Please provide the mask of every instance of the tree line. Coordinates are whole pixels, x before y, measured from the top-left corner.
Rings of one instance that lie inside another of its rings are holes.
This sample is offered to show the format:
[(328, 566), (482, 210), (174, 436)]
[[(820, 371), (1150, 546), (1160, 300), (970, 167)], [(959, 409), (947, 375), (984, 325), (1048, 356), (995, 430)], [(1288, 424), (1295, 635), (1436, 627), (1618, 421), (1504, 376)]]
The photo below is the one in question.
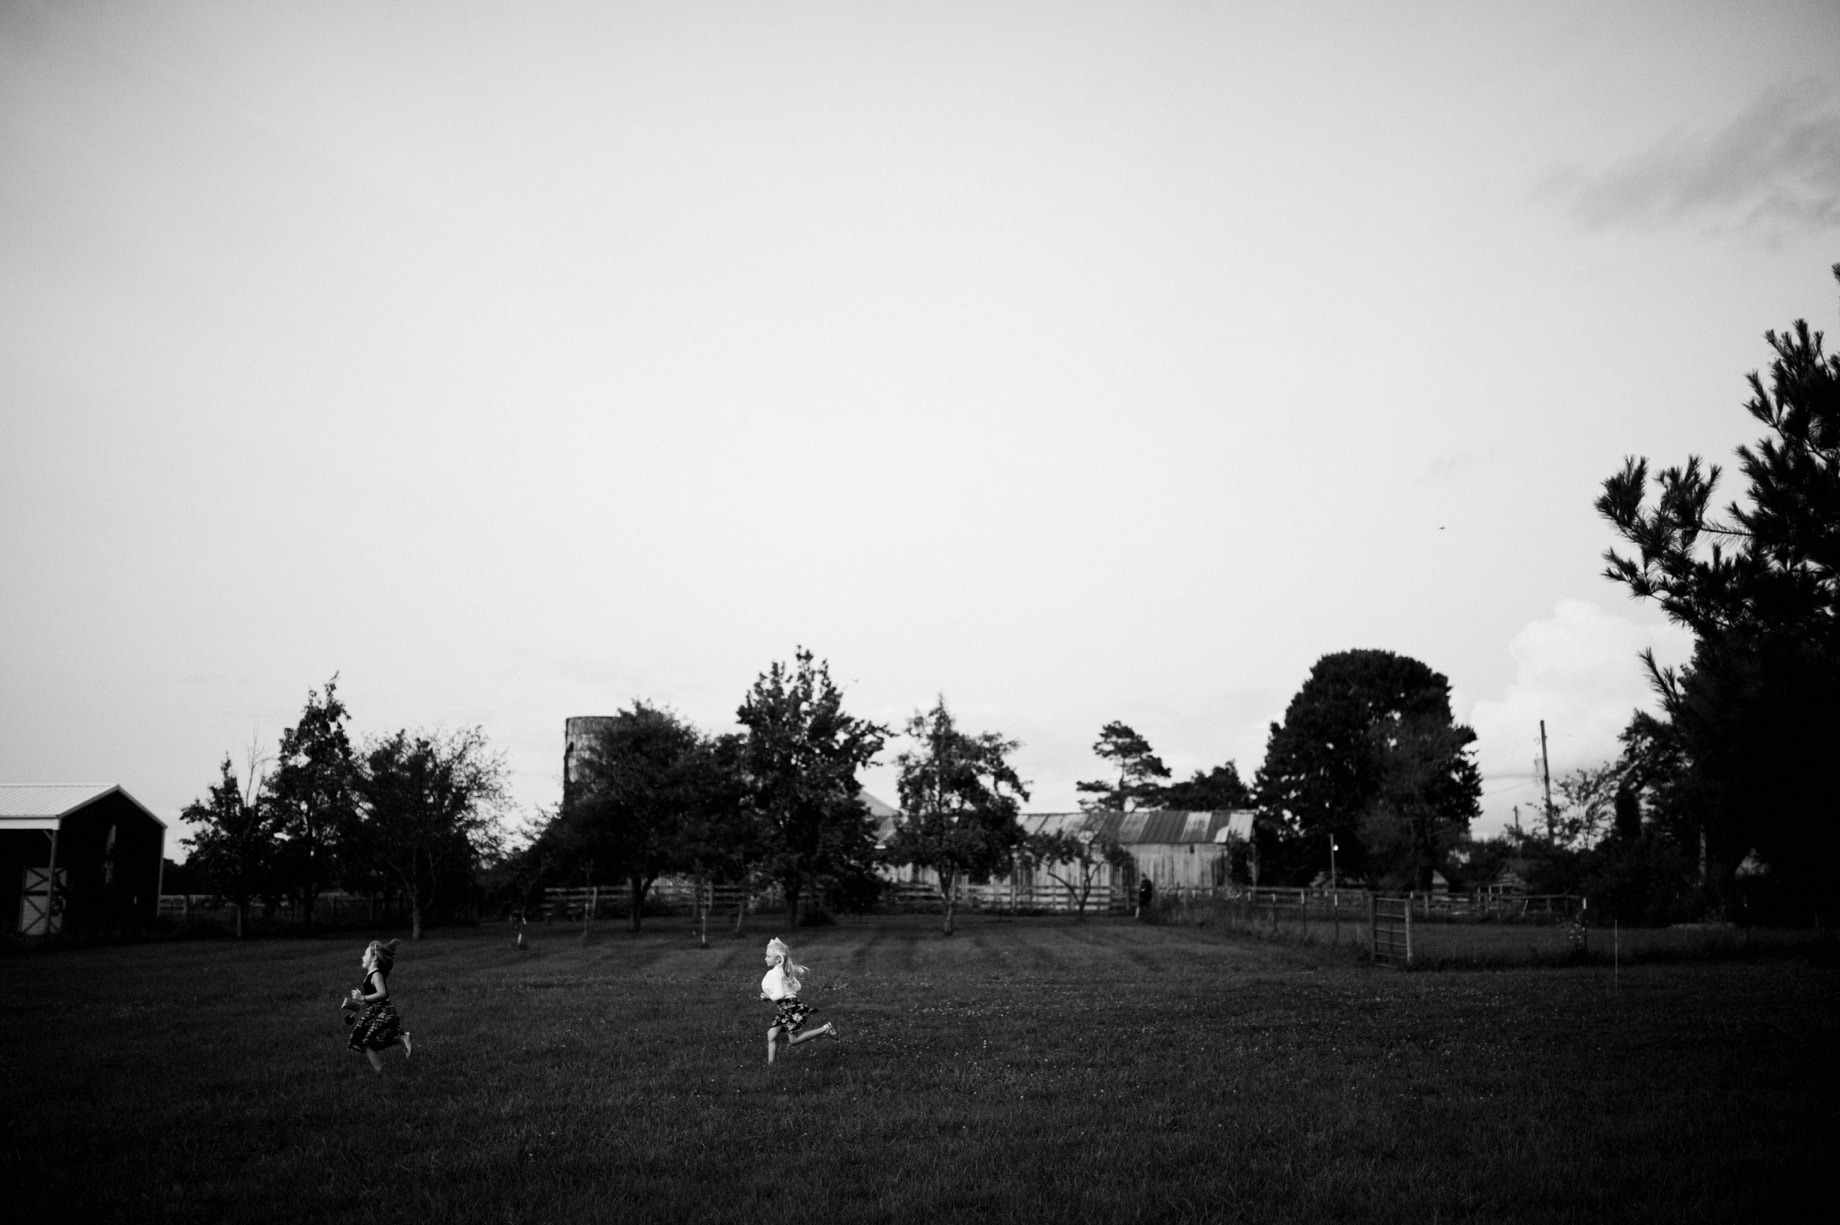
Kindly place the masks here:
[(328, 890), (341, 889), (406, 905), (415, 939), (442, 900), (470, 895), (478, 870), (504, 852), (508, 803), (504, 757), (490, 747), (481, 729), (398, 731), (353, 745), (348, 726), (349, 712), (337, 692), (336, 674), (321, 692), (312, 689), (296, 726), (285, 729), (272, 759), (251, 746), (241, 778), (226, 754), (218, 782), (181, 814), (197, 831), (187, 838), (186, 874), (234, 909), (236, 934), (245, 935), (252, 907), (292, 900), (310, 929), (317, 902)]
[[(1472, 730), (1453, 719), (1448, 679), (1421, 661), (1379, 649), (1347, 650), (1321, 657), (1268, 735), (1264, 760), (1248, 783), (1232, 760), (1177, 781), (1143, 736), (1123, 722), (1107, 722), (1093, 746), (1105, 776), (1076, 784), (1083, 809), (1250, 810), (1251, 839), (1233, 850), (1235, 877), (1260, 884), (1358, 883), (1385, 889), (1429, 889), (1438, 875), (1476, 887), (1511, 866), (1537, 891), (1585, 893), (1628, 922), (1707, 916), (1828, 920), (1835, 910), (1840, 757), (1840, 357), (1823, 354), (1823, 337), (1799, 320), (1786, 334), (1764, 334), (1776, 357), (1744, 407), (1767, 435), (1737, 450), (1746, 496), (1714, 512), (1720, 469), (1695, 458), (1654, 475), (1638, 456), (1605, 482), (1595, 507), (1633, 551), (1607, 550), (1605, 575), (1694, 632), (1692, 660), (1674, 669), (1643, 656), (1661, 711), (1633, 713), (1618, 760), (1565, 775), (1529, 824), (1481, 841), (1470, 836), (1482, 795)], [(908, 721), (898, 757), (900, 820), (880, 850), (858, 780), (896, 731), (848, 713), (826, 665), (804, 649), (760, 675), (736, 711), (740, 732), (710, 736), (667, 709), (640, 700), (611, 718), (572, 763), (561, 803), (520, 847), (507, 846), (505, 768), (480, 731), (395, 733), (352, 746), (334, 679), (310, 699), (265, 772), (254, 750), (241, 780), (226, 756), (219, 783), (183, 814), (197, 827), (189, 866), (244, 917), (254, 900), (290, 896), (310, 915), (314, 898), (329, 886), (391, 895), (408, 903), (416, 935), (440, 899), (476, 888), (483, 872), (520, 900), (545, 884), (619, 884), (636, 927), (649, 889), (663, 875), (778, 892), (794, 915), (804, 899), (853, 909), (873, 902), (884, 865), (917, 865), (936, 874), (949, 932), (957, 883), (1039, 868), (1083, 900), (1102, 868), (1130, 862), (1118, 844), (1054, 832), (1025, 837), (1017, 817), (1030, 792), (1012, 764), (1015, 740), (961, 728), (942, 697)]]

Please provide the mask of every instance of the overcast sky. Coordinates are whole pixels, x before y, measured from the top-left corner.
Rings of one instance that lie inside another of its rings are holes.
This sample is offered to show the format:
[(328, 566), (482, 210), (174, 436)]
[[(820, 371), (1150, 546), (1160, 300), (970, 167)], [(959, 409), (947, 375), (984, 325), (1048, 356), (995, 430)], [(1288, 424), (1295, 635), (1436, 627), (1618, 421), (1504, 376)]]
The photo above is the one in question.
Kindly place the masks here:
[[(1132, 724), (1180, 776), (1232, 759), (1250, 781), (1272, 724), (1323, 654), (1372, 647), (1412, 655), (1449, 677), (1486, 781), (1484, 834), (1533, 802), (1542, 717), (1555, 773), (1604, 761), (1646, 688), (1637, 652), (1684, 660), (1688, 639), (1599, 575), (1612, 537), (1591, 502), (1626, 455), (1726, 460), (1759, 430), (1741, 408), (1768, 329), (1840, 319), (1840, 5), (1809, 3), (536, 3), (44, 3), (0, 2), (0, 781), (119, 783), (169, 822), (254, 741), (266, 751), (335, 672), (357, 735), (478, 724), (507, 756), (526, 813), (558, 800), (564, 720), (648, 700), (721, 732), (759, 673), (803, 645), (828, 662), (854, 713), (896, 725), (943, 693), (963, 725), (1016, 738), (1033, 811), (1071, 810), (1104, 722)], [(894, 743), (867, 783), (892, 801)]]

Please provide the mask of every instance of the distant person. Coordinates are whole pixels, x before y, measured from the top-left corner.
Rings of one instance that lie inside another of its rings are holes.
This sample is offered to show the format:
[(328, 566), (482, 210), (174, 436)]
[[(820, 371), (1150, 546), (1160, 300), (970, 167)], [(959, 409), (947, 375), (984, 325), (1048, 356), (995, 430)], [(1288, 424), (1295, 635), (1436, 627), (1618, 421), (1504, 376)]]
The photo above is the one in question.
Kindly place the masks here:
[(788, 946), (781, 939), (773, 938), (768, 943), (765, 958), (769, 968), (761, 983), (761, 999), (777, 1004), (775, 1018), (767, 1032), (767, 1064), (775, 1063), (778, 1039), (784, 1034), (789, 1046), (827, 1033), (833, 1040), (839, 1035), (831, 1022), (809, 1032), (803, 1029), (806, 1019), (816, 1009), (801, 1002), (799, 995), (802, 985), (800, 976), (809, 972), (809, 968), (794, 963)]
[(412, 1053), (411, 1036), (402, 1026), (401, 1020), (389, 997), (387, 977), (392, 967), (398, 941), (393, 939), (386, 945), (374, 940), (366, 947), (361, 959), (364, 976), (359, 987), (353, 988), (343, 1006), (356, 1012), (356, 1017), (347, 1019), (353, 1028), (347, 1043), (350, 1050), (363, 1052), (376, 1072), (382, 1072), (381, 1051), (397, 1046), (404, 1048), (406, 1059)]
[(520, 951), (526, 950), (528, 946), (525, 934), (526, 920), (523, 910), (519, 909), (513, 912), (512, 919), (512, 926), (513, 934), (512, 947)]
[(1137, 916), (1141, 918), (1146, 913), (1151, 910), (1154, 898), (1154, 883), (1148, 876), (1141, 878), (1138, 890), (1138, 909)]

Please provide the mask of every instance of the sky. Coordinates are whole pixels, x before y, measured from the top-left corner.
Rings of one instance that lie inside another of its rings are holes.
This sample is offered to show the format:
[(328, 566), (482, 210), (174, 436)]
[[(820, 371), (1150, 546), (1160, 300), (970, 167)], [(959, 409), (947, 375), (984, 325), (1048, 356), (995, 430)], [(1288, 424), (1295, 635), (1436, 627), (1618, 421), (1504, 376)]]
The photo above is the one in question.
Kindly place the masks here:
[[(1541, 720), (1553, 776), (1610, 760), (1632, 710), (1653, 704), (1638, 653), (1684, 662), (1691, 639), (1601, 576), (1614, 535), (1591, 504), (1628, 455), (1723, 462), (1761, 431), (1742, 409), (1772, 327), (1836, 328), (1840, 250), (1840, 7), (1829, 3), (798, 3), (0, 3), (0, 782), (119, 784), (170, 823), (234, 761), (265, 752), (334, 675), (356, 736), (478, 725), (505, 758), (518, 811), (531, 821), (559, 800), (564, 720), (652, 703), (722, 733), (759, 674), (804, 647), (826, 662), (852, 713), (896, 727), (943, 696), (962, 726), (1014, 738), (1031, 811), (1071, 811), (1106, 722), (1139, 730), (1179, 778), (1230, 760), (1250, 780), (1274, 724), (1320, 657), (1362, 647), (1414, 656), (1448, 678), (1484, 779), (1482, 835), (1537, 806)], [(896, 737), (864, 782), (894, 800)]]

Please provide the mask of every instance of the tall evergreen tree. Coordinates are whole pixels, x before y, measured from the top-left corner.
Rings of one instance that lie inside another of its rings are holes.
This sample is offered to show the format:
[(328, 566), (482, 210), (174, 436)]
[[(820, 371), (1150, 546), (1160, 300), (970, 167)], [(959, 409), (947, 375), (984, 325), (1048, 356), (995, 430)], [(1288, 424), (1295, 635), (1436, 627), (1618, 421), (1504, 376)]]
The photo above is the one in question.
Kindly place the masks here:
[(1115, 771), (1116, 778), (1076, 782), (1076, 790), (1091, 797), (1079, 800), (1082, 809), (1128, 811), (1140, 808), (1158, 806), (1162, 795), (1162, 784), (1170, 778), (1170, 772), (1143, 736), (1122, 722), (1113, 721), (1105, 724), (1092, 750)]
[(1651, 504), (1648, 460), (1629, 456), (1621, 473), (1606, 480), (1596, 508), (1635, 552), (1606, 551), (1606, 577), (1651, 600), (1696, 636), (1691, 661), (1681, 669), (1659, 668), (1650, 652), (1643, 659), (1663, 703), (1665, 730), (1653, 739), (1671, 750), (1679, 772), (1667, 785), (1687, 842), (1697, 841), (1706, 885), (1721, 904), (1732, 905), (1735, 868), (1755, 850), (1785, 901), (1802, 914), (1830, 918), (1840, 910), (1840, 884), (1830, 866), (1840, 859), (1840, 751), (1840, 594), (1840, 356), (1823, 353), (1823, 336), (1798, 320), (1786, 334), (1764, 334), (1774, 354), (1767, 383), (1753, 371), (1746, 411), (1768, 431), (1755, 445), (1737, 448), (1746, 496), (1719, 514), (1712, 510), (1722, 472), (1694, 457), (1655, 476)]

